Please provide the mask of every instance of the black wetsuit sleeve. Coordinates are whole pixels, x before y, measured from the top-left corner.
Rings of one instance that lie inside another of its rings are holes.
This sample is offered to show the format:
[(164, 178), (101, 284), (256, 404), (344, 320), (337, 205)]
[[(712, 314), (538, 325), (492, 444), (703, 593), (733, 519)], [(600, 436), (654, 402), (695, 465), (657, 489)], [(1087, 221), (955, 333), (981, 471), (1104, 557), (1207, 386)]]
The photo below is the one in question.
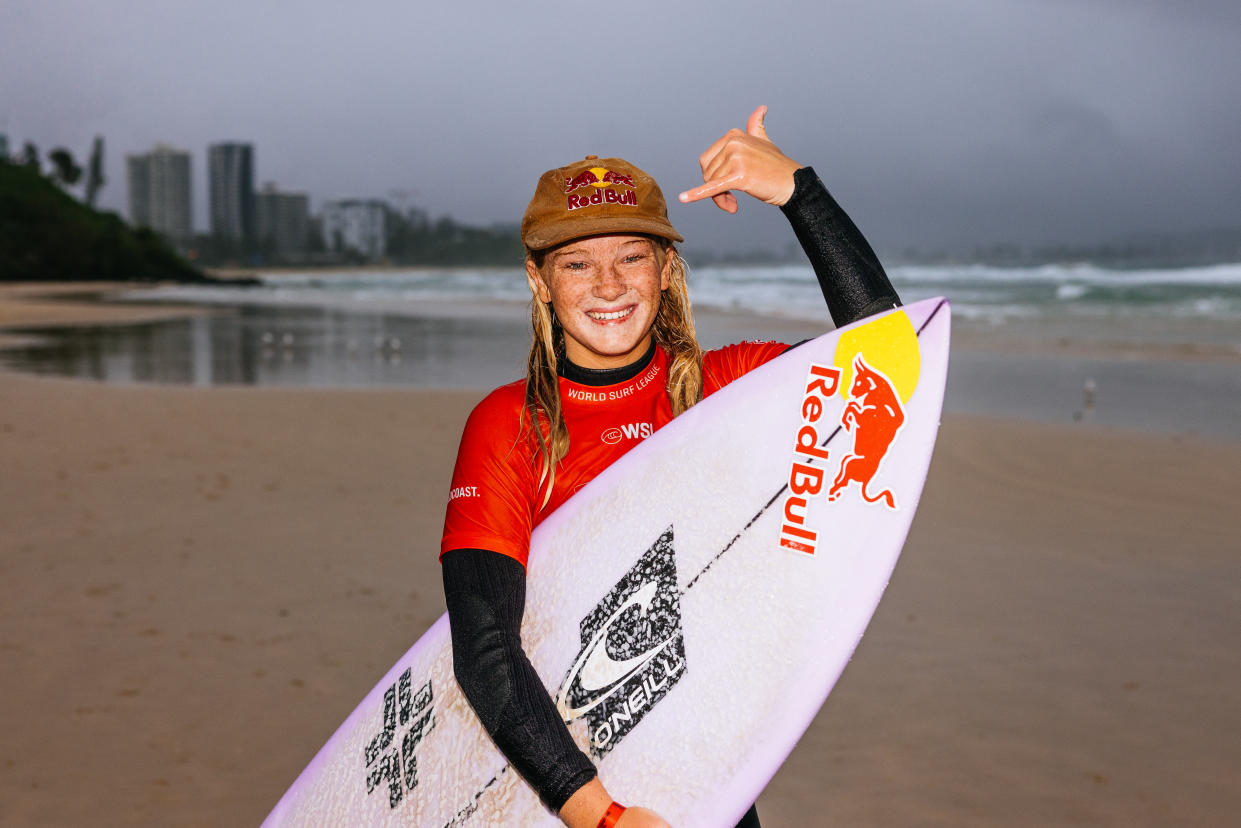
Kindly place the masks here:
[(552, 701), (521, 646), (520, 627), (524, 611), (526, 571), (520, 562), (499, 553), (480, 549), (454, 549), (442, 555), (442, 571), (452, 639), (454, 671), (457, 681), (490, 737), (550, 809), (557, 813), (570, 796), (598, 774), (593, 764), (575, 744)]
[(794, 193), (782, 208), (814, 270), (834, 323), (839, 327), (902, 304), (873, 250), (854, 223), (834, 199), (811, 167), (804, 167), (796, 171)]

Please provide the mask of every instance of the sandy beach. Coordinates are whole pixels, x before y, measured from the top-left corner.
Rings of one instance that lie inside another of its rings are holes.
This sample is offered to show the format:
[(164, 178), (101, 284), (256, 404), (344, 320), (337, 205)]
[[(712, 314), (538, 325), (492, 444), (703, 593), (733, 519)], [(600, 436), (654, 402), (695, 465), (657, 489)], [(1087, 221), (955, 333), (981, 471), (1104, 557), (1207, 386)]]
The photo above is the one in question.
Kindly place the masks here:
[[(443, 610), (437, 555), (445, 492), (463, 419), (482, 391), (252, 389), (103, 384), (0, 372), (0, 733), (0, 825), (257, 825), (333, 730), (383, 672)], [(758, 803), (764, 825), (1229, 825), (1241, 806), (1241, 558), (1240, 442), (960, 415), (946, 416), (923, 501), (894, 579), (858, 652), (816, 721)], [(123, 318), (123, 309), (0, 296), (0, 327)]]

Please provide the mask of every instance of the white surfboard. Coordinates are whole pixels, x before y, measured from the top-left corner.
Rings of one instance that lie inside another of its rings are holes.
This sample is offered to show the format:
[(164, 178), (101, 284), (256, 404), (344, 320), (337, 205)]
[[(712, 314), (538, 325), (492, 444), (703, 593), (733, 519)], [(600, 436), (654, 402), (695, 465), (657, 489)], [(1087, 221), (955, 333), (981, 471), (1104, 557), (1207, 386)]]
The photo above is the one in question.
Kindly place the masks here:
[[(855, 649), (896, 563), (925, 479), (940, 416), (948, 360), (949, 310), (945, 299), (933, 299), (892, 311), (807, 342), (719, 391), (642, 442), (544, 521), (532, 537), (522, 644), (580, 745), (594, 758), (609, 792), (621, 802), (653, 808), (676, 826), (732, 826), (753, 803), (812, 720)], [(263, 823), (268, 826), (504, 826), (560, 824), (492, 744), (453, 678), (448, 620), (442, 616), (382, 679), (309, 764)]]

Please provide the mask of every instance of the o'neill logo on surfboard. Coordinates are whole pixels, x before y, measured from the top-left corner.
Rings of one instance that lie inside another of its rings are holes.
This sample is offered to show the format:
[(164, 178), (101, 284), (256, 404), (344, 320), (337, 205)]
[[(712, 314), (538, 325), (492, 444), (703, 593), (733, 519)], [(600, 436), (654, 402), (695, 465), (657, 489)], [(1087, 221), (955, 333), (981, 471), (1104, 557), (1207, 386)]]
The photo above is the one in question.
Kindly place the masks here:
[(600, 759), (613, 748), (680, 679), (685, 670), (685, 655), (673, 545), (673, 530), (671, 525), (580, 624), (582, 648), (565, 678), (557, 697), (557, 708), (566, 723), (586, 716), (588, 722), (592, 756)]

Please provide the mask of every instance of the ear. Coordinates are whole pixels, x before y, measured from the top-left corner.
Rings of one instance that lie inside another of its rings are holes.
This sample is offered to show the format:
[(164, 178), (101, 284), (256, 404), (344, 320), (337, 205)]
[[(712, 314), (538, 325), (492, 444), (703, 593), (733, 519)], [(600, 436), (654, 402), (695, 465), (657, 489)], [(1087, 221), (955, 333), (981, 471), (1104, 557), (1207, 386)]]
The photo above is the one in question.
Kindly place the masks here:
[(528, 282), (531, 292), (540, 302), (547, 303), (551, 302), (550, 291), (544, 280), (542, 275), (531, 259), (527, 258), (525, 262)]
[(664, 248), (663, 265), (661, 270), (660, 285), (661, 291), (667, 290), (670, 285), (670, 276), (674, 258), (678, 255), (670, 244)]

